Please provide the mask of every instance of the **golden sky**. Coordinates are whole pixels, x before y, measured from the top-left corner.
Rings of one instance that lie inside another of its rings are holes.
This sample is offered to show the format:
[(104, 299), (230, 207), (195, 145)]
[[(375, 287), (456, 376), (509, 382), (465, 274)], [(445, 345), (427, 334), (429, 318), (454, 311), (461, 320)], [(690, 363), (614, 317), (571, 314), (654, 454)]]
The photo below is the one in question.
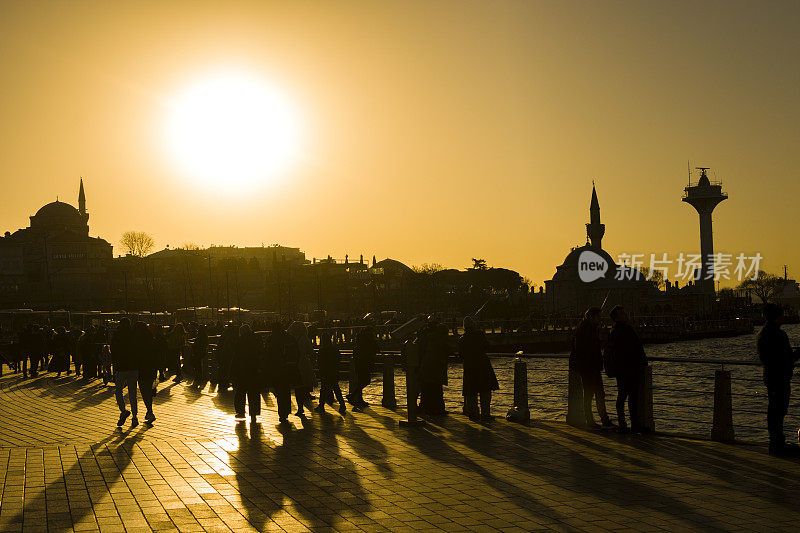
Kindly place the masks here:
[[(299, 246), (309, 257), (392, 257), (413, 265), (429, 261), (463, 269), (479, 256), (492, 265), (516, 269), (538, 284), (550, 278), (572, 245), (584, 244), (592, 180), (596, 180), (606, 234), (603, 246), (612, 254), (698, 252), (697, 214), (680, 200), (687, 177), (687, 164), (709, 166), (731, 196), (714, 213), (715, 251), (762, 253), (768, 270), (800, 274), (800, 254), (796, 245), (800, 192), (800, 68), (800, 5), (794, 2), (436, 2), (6, 2), (0, 4), (0, 163), (3, 197), (0, 230), (27, 227), (29, 215), (56, 197), (76, 205), (79, 176), (85, 180), (91, 232), (117, 244), (122, 231), (136, 229), (154, 234), (158, 248), (186, 243)], [(266, 81), (290, 100), (303, 134), (297, 159), (269, 182), (227, 194), (180, 171), (167, 149), (163, 134), (170, 101), (192, 81), (224, 72), (246, 72)]]

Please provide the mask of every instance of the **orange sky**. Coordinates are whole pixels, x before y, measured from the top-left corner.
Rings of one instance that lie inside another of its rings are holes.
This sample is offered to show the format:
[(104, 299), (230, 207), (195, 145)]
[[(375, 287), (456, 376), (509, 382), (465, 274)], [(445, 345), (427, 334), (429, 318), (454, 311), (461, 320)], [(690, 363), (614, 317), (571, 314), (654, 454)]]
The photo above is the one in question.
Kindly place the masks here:
[[(463, 269), (474, 256), (519, 271), (537, 284), (550, 277), (571, 246), (584, 244), (592, 179), (596, 180), (606, 234), (604, 246), (610, 253), (697, 252), (699, 245), (696, 213), (680, 201), (688, 164), (711, 166), (731, 197), (715, 210), (715, 250), (763, 254), (767, 270), (800, 274), (800, 256), (793, 235), (797, 231), (800, 163), (800, 68), (800, 8), (793, 2), (251, 2), (73, 2), (0, 2), (0, 165), (4, 198), (0, 226), (3, 231), (27, 226), (29, 216), (56, 196), (75, 205), (79, 176), (84, 176), (92, 235), (103, 236), (116, 246), (123, 230), (136, 229), (153, 233), (158, 247), (185, 243), (300, 246), (309, 257), (390, 256), (412, 265), (430, 261)], [(273, 181), (237, 194), (220, 194), (219, 188), (195, 184), (178, 170), (164, 147), (163, 131), (168, 99), (197, 76), (231, 70), (255, 73), (289, 96), (303, 124), (302, 156)]]

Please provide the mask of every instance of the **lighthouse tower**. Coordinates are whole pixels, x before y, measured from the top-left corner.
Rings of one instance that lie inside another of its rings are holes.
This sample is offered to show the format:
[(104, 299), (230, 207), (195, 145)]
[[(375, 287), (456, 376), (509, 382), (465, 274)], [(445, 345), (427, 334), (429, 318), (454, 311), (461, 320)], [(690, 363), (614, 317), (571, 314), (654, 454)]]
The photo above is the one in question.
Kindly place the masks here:
[(721, 183), (711, 183), (707, 175), (708, 167), (696, 167), (701, 173), (700, 178), (696, 184), (690, 183), (684, 190), (682, 201), (692, 205), (697, 211), (699, 215), (700, 231), (700, 243), (702, 262), (700, 277), (697, 283), (701, 288), (704, 295), (709, 297), (709, 303), (715, 297), (714, 277), (713, 244), (712, 213), (717, 205), (728, 198), (727, 194), (722, 192)]

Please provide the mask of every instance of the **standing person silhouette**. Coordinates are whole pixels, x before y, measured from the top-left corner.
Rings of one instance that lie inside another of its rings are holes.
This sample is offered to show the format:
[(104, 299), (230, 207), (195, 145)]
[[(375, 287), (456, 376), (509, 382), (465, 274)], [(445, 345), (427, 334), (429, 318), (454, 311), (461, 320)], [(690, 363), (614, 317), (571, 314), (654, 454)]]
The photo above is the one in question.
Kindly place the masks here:
[[(116, 398), (120, 412), (120, 417), (116, 426), (122, 426), (127, 418), (132, 414), (131, 427), (138, 426), (137, 384), (138, 378), (138, 366), (134, 349), (134, 341), (132, 327), (129, 319), (126, 317), (121, 319), (119, 325), (111, 338), (111, 355), (113, 366)], [(126, 407), (123, 391), (124, 387), (127, 387), (130, 404), (130, 411)]]
[(353, 361), (352, 370), (354, 373), (353, 390), (348, 390), (347, 400), (354, 406), (354, 410), (360, 410), (370, 405), (363, 399), (363, 389), (370, 383), (375, 362), (379, 347), (374, 326), (370, 324), (362, 329), (356, 336), (353, 349)]
[(783, 455), (796, 454), (797, 448), (786, 444), (784, 432), (784, 419), (788, 411), (790, 396), (790, 384), (795, 363), (798, 359), (798, 351), (792, 349), (786, 332), (781, 329), (781, 320), (784, 312), (781, 307), (772, 303), (766, 303), (762, 312), (765, 319), (765, 324), (759, 332), (757, 338), (757, 350), (759, 358), (763, 366), (763, 374), (768, 396), (767, 423), (770, 438), (769, 451), (771, 455)]
[(320, 335), (321, 340), (318, 361), (321, 385), (319, 399), (319, 404), (315, 410), (320, 413), (325, 412), (325, 406), (326, 402), (332, 406), (332, 399), (334, 394), (339, 405), (339, 412), (343, 417), (346, 413), (347, 409), (339, 383), (339, 369), (341, 358), (338, 348), (335, 346), (329, 333), (322, 332)]
[(264, 355), (264, 346), (259, 336), (254, 333), (249, 325), (245, 324), (241, 326), (231, 362), (231, 376), (234, 388), (234, 404), (235, 416), (237, 420), (245, 420), (245, 400), (247, 400), (251, 423), (257, 423), (257, 418), (261, 413), (261, 398), (260, 394), (264, 379), (263, 359)]
[(296, 341), (298, 348), (297, 357), (297, 365), (299, 380), (295, 388), (295, 394), (298, 405), (298, 410), (295, 415), (301, 418), (305, 416), (304, 406), (311, 410), (311, 395), (315, 382), (313, 365), (311, 361), (314, 353), (312, 344), (308, 336), (306, 325), (302, 322), (296, 321), (289, 326), (287, 332)]
[(239, 336), (239, 329), (233, 324), (227, 324), (224, 328), (218, 345), (215, 352), (217, 363), (217, 373), (218, 393), (223, 393), (227, 392), (230, 386), (231, 378), (230, 374), (231, 370), (231, 365), (234, 357)]
[(424, 340), (422, 341), (423, 351), (420, 366), (420, 385), (422, 409), (426, 415), (438, 416), (447, 415), (443, 394), (443, 387), (448, 384), (448, 360), (450, 352), (448, 344), (448, 338), (446, 326), (433, 319), (422, 334)]
[(181, 356), (187, 341), (187, 333), (182, 323), (176, 323), (170, 331), (167, 337), (168, 351), (168, 368), (170, 373), (175, 375), (173, 382), (180, 382), (182, 379), (182, 365)]
[(269, 377), (274, 389), (280, 423), (288, 423), (288, 416), (291, 412), (291, 388), (295, 387), (295, 395), (300, 406), (302, 401), (298, 394), (297, 387), (301, 382), (298, 366), (298, 345), (295, 339), (286, 332), (281, 324), (277, 322), (270, 327), (272, 332), (266, 342), (266, 358), (269, 368)]
[(197, 327), (195, 339), (192, 345), (190, 354), (193, 379), (192, 386), (198, 388), (204, 386), (206, 379), (206, 363), (209, 340), (208, 339), (208, 331), (206, 325), (200, 323)]
[(69, 346), (70, 342), (69, 335), (64, 327), (58, 327), (53, 336), (50, 345), (50, 349), (52, 357), (48, 365), (48, 371), (57, 373), (56, 377), (60, 377), (61, 373), (65, 372), (69, 373), (70, 367), (70, 359)]
[[(492, 391), (499, 389), (498, 381), (487, 353), (489, 344), (484, 332), (473, 317), (467, 316), (463, 320), (464, 333), (459, 340), (458, 347), (463, 362), (463, 394), (465, 401), (466, 413), (471, 419), (489, 421), (494, 418), (491, 414), (491, 403)], [(480, 412), (478, 408), (478, 396), (480, 396)]]
[[(614, 427), (609, 418), (605, 403), (605, 394), (602, 377), (603, 361), (602, 351), (598, 329), (602, 320), (602, 310), (598, 307), (590, 307), (585, 313), (584, 318), (576, 329), (573, 341), (573, 349), (570, 355), (570, 369), (577, 371), (580, 376), (583, 390), (583, 410), (587, 428), (594, 429), (602, 428), (607, 429)], [(592, 412), (592, 401), (594, 397), (602, 426), (595, 423)]]
[(613, 308), (610, 314), (614, 324), (609, 334), (608, 344), (606, 350), (606, 360), (609, 367), (609, 374), (615, 376), (617, 380), (618, 394), (616, 403), (619, 425), (619, 431), (624, 433), (628, 431), (625, 415), (625, 404), (627, 399), (630, 413), (631, 424), (630, 429), (635, 432), (642, 431), (639, 409), (639, 381), (642, 370), (648, 363), (641, 341), (633, 328), (628, 322), (628, 317), (624, 307), (618, 305)]

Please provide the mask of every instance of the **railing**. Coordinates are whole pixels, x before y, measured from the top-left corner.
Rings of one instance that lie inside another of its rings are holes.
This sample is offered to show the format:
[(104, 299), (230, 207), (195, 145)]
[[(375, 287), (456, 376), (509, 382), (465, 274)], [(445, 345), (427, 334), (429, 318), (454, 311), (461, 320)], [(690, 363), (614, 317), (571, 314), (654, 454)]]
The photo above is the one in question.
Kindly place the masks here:
[[(652, 389), (641, 394), (652, 398), (653, 423), (659, 431), (701, 436), (719, 435), (720, 428), (714, 426), (715, 407), (728, 401), (733, 432), (738, 440), (753, 441), (766, 441), (766, 391), (759, 362), (728, 359), (700, 358), (650, 357)], [(567, 354), (524, 354), (526, 368), (527, 398), (532, 419), (566, 420), (569, 402)], [(364, 397), (371, 403), (385, 403), (385, 384), (393, 387), (391, 395), (402, 409), (407, 403), (407, 387), (402, 357), (400, 351), (382, 351), (378, 357), (372, 382), (364, 391)], [(514, 375), (515, 357), (508, 354), (492, 353), (491, 358), (501, 389), (493, 393), (493, 408), (496, 414), (503, 414), (514, 405)], [(446, 398), (450, 409), (460, 411), (464, 405), (461, 390), (462, 372), (460, 362), (450, 362)], [(785, 424), (787, 435), (800, 426), (800, 395), (794, 395)], [(607, 409), (612, 418), (616, 419), (615, 403), (617, 391), (616, 380), (604, 377)], [(343, 350), (340, 380), (346, 381), (352, 350)], [(725, 388), (720, 388), (718, 370), (728, 370), (730, 396), (724, 398)], [(391, 357), (394, 369), (390, 385), (384, 381), (385, 357)], [(214, 345), (210, 342), (208, 367), (210, 371), (215, 363), (211, 355)]]

